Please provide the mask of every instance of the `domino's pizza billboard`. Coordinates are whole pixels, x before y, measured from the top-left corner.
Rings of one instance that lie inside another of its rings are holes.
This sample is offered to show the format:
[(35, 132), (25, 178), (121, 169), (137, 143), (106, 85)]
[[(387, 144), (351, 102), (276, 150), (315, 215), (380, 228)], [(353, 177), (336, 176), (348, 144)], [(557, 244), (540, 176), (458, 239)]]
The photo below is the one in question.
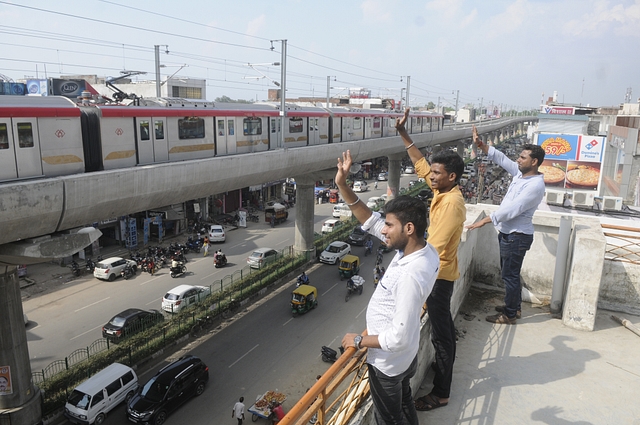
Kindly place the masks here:
[(553, 134), (539, 133), (537, 137), (536, 144), (541, 146), (545, 151), (545, 159), (538, 170), (544, 174), (545, 186), (569, 189), (592, 190), (597, 191), (600, 183), (600, 172), (605, 138), (596, 136), (563, 134)]

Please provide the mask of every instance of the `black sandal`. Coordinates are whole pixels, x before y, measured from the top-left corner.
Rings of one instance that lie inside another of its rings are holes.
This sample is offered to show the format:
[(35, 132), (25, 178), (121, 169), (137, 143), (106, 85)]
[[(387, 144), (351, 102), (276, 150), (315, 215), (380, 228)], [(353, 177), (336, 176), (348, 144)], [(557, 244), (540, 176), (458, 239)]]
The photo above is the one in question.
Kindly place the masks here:
[(429, 411), (441, 407), (447, 406), (449, 402), (440, 403), (439, 398), (431, 393), (428, 394), (419, 398), (414, 401), (416, 410), (421, 411)]

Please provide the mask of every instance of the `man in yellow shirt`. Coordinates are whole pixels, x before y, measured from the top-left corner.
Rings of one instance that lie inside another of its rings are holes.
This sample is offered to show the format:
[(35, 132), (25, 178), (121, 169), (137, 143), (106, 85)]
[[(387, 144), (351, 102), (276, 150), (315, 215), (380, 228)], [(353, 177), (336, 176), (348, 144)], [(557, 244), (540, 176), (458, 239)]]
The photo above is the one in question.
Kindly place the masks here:
[(433, 155), (430, 165), (411, 139), (405, 128), (405, 124), (409, 116), (409, 108), (407, 108), (403, 118), (396, 121), (396, 128), (402, 139), (419, 177), (424, 178), (434, 193), (430, 209), (430, 221), (428, 229), (428, 242), (435, 247), (439, 254), (440, 262), (440, 271), (432, 291), (427, 300), (428, 311), (432, 329), (432, 341), (435, 351), (433, 390), (427, 395), (415, 400), (416, 410), (426, 411), (446, 406), (449, 400), (456, 346), (456, 337), (454, 324), (451, 315), (450, 306), (454, 282), (459, 276), (457, 252), (466, 216), (466, 209), (463, 196), (457, 184), (464, 170), (464, 162), (458, 154), (450, 150), (444, 150)]

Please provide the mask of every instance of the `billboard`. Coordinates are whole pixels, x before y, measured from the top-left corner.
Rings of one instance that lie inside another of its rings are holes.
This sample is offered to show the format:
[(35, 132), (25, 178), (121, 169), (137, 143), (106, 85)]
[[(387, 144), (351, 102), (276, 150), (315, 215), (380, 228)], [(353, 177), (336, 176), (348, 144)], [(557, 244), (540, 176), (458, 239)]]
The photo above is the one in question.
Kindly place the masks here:
[(545, 159), (539, 168), (540, 172), (544, 174), (544, 179), (546, 187), (554, 187), (568, 189), (591, 190), (598, 191), (601, 178), (601, 165), (605, 137), (583, 135), (551, 134), (540, 133), (537, 138), (537, 142), (545, 151)]
[(26, 84), (27, 88), (27, 95), (36, 95), (47, 96), (48, 92), (48, 80), (44, 79), (29, 79)]
[(567, 107), (551, 106), (543, 105), (541, 109), (541, 113), (551, 114), (564, 115), (574, 115), (575, 113), (575, 108), (571, 107)]
[(63, 96), (71, 98), (75, 98), (80, 96), (85, 89), (85, 80), (77, 79), (60, 79), (52, 78), (50, 87), (52, 95), (56, 95)]
[(0, 82), (0, 95), (25, 95), (27, 89), (26, 84), (22, 83), (6, 82)]

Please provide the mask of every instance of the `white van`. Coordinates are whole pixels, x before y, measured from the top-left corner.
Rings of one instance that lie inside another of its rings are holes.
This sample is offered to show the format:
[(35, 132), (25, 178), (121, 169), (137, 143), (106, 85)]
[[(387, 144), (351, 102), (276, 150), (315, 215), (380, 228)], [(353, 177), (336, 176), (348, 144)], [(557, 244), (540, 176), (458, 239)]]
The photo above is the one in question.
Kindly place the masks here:
[(353, 187), (353, 191), (356, 192), (364, 192), (368, 190), (368, 186), (366, 182), (364, 181), (355, 181)]
[(75, 424), (102, 424), (106, 418), (106, 414), (120, 403), (131, 398), (134, 394), (138, 387), (138, 378), (135, 372), (129, 367), (118, 363), (114, 363), (76, 387), (69, 396), (65, 408), (64, 415), (71, 422)]

